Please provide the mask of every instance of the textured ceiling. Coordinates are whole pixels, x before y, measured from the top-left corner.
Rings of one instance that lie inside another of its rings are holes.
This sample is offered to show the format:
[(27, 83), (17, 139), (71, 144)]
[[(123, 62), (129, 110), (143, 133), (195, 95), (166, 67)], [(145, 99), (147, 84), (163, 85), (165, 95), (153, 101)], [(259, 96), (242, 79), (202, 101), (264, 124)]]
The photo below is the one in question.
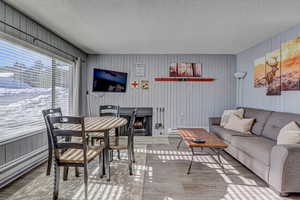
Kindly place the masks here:
[(294, 0), (25, 0), (5, 0), (10, 4), (82, 49), (88, 53), (107, 54), (193, 54), (197, 53), (206, 54), (235, 54), (299, 23), (300, 0)]

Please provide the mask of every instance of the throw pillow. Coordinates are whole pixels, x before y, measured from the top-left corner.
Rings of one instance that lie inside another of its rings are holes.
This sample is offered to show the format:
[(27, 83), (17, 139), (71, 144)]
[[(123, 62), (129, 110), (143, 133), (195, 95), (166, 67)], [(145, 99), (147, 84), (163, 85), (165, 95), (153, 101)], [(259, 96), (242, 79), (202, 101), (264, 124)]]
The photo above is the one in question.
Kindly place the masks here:
[(237, 116), (240, 116), (238, 117), (243, 118), (244, 113), (244, 109), (237, 109), (233, 110), (224, 110), (221, 120), (221, 124), (220, 124), (223, 128), (229, 120), (230, 116), (234, 114)]
[(254, 119), (243, 119), (238, 116), (234, 115), (231, 115), (228, 122), (224, 127), (226, 129), (228, 129), (244, 133), (251, 133), (250, 131), (253, 123), (254, 121)]
[(292, 121), (286, 125), (281, 129), (277, 138), (277, 144), (300, 144), (300, 129), (296, 122)]

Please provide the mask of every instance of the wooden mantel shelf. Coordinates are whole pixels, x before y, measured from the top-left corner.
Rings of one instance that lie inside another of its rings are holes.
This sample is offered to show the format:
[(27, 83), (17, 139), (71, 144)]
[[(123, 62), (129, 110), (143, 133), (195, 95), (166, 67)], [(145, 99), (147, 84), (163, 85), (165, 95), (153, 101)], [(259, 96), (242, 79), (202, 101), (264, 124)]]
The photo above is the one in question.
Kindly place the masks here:
[(197, 82), (211, 82), (216, 80), (213, 78), (183, 78), (179, 77), (177, 78), (155, 78), (155, 81), (182, 81), (186, 82), (184, 81)]

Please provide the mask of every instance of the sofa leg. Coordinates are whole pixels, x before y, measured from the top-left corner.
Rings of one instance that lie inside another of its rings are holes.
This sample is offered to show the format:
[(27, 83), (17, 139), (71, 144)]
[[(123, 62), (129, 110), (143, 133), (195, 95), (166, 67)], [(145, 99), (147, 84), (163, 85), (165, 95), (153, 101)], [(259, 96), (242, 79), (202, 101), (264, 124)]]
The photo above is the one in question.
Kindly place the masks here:
[(277, 190), (271, 185), (269, 183), (268, 187), (269, 185), (269, 189), (270, 187), (278, 196), (283, 197), (287, 197), (291, 194), (286, 192), (281, 192)]
[(286, 193), (282, 192), (278, 194), (282, 197), (288, 197), (289, 195), (289, 193)]

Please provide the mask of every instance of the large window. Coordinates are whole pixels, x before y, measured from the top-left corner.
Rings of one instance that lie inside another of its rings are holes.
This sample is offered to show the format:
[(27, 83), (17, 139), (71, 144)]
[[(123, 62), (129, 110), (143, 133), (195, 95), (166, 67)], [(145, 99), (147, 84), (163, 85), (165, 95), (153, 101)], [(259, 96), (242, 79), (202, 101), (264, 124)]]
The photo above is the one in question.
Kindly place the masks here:
[(54, 107), (61, 107), (64, 115), (70, 114), (72, 93), (72, 64), (57, 59), (30, 49), (28, 49), (0, 39), (0, 140), (4, 140), (21, 135), (30, 133), (44, 129), (45, 127), (41, 112), (44, 109), (48, 109)]

